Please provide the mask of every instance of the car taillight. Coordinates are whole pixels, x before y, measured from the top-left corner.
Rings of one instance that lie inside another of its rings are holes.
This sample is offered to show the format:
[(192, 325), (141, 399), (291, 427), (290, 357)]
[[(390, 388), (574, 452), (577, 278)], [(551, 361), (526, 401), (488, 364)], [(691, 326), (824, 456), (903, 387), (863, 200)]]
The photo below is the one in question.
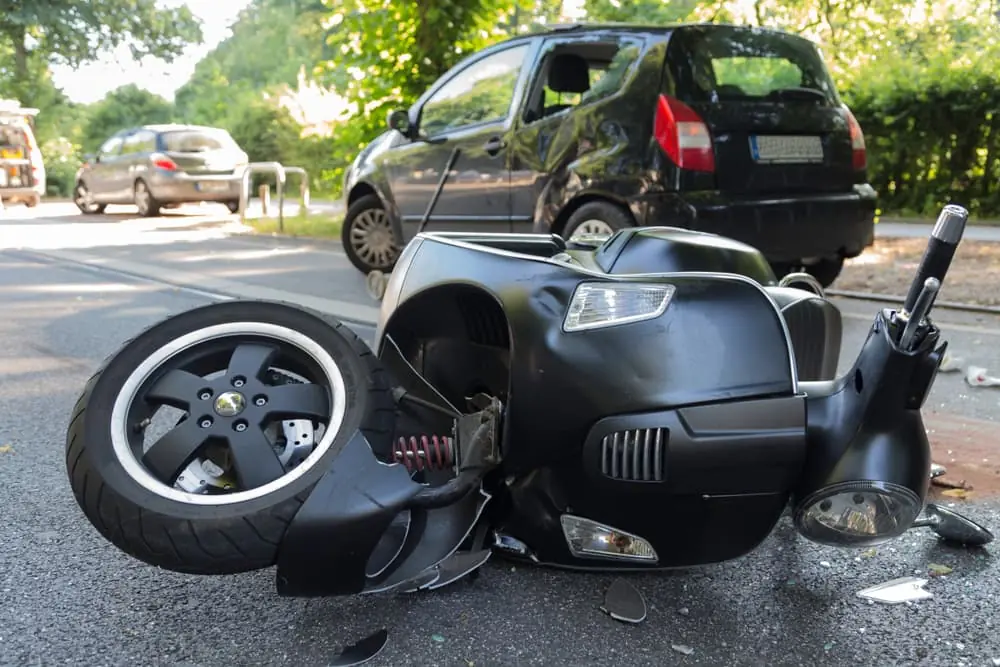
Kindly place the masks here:
[(852, 162), (854, 170), (861, 170), (865, 169), (867, 165), (866, 146), (863, 132), (858, 122), (850, 109), (845, 106), (843, 110), (844, 115), (848, 124), (849, 134), (851, 140), (852, 154)]
[(153, 165), (158, 168), (169, 171), (174, 171), (178, 170), (178, 165), (172, 160), (168, 157), (160, 157), (153, 160)]
[(707, 125), (695, 111), (678, 100), (661, 94), (658, 99), (654, 124), (654, 136), (661, 147), (670, 159), (680, 168), (694, 171), (714, 172), (715, 168), (713, 142)]

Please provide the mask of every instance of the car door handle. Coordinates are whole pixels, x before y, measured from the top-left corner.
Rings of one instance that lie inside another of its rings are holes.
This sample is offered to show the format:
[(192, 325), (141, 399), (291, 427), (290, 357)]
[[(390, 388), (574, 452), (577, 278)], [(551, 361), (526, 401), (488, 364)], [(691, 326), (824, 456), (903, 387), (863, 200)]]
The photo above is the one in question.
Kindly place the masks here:
[(492, 156), (494, 156), (506, 146), (506, 142), (500, 137), (494, 137), (490, 139), (483, 145), (483, 149)]

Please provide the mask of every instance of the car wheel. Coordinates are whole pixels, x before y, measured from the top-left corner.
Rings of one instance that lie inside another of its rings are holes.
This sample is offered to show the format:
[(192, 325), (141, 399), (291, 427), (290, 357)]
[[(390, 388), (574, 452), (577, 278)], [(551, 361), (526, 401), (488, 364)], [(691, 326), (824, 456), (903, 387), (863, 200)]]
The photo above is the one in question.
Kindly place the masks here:
[(235, 214), (239, 212), (240, 204), (239, 200), (235, 200), (233, 201), (229, 201), (225, 204), (228, 209), (231, 213)]
[(382, 461), (390, 462), (395, 413), (390, 384), (376, 357), (357, 335), (332, 318), (294, 305), (267, 301), (232, 301), (209, 304), (165, 319), (126, 343), (88, 382), (73, 411), (66, 438), (66, 466), (75, 499), (94, 528), (121, 550), (147, 563), (173, 571), (200, 574), (231, 574), (269, 567), (275, 563), (285, 531), (308, 494), (359, 428)]
[(610, 235), (622, 229), (634, 226), (634, 221), (630, 214), (618, 205), (605, 201), (594, 201), (585, 204), (572, 213), (567, 221), (562, 234), (565, 240), (574, 240), (585, 236), (598, 235)]
[(102, 214), (106, 209), (106, 205), (95, 202), (91, 193), (84, 183), (81, 181), (76, 184), (74, 191), (74, 203), (83, 214)]
[(144, 217), (154, 217), (159, 214), (161, 205), (154, 199), (145, 182), (141, 180), (137, 180), (134, 186), (134, 202), (140, 215)]
[(844, 258), (825, 258), (814, 264), (804, 266), (805, 272), (813, 276), (820, 284), (825, 289), (831, 286), (839, 276), (844, 266)]
[(366, 274), (374, 270), (386, 272), (391, 271), (401, 251), (393, 236), (392, 226), (388, 214), (377, 195), (371, 194), (359, 199), (349, 207), (342, 228), (342, 243), (348, 259), (358, 269)]

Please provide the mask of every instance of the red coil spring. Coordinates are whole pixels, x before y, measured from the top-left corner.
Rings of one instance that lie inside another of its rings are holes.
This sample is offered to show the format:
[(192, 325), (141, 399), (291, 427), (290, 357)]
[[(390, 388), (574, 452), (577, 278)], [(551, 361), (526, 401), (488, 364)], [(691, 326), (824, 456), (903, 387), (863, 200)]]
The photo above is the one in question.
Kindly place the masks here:
[(399, 437), (393, 452), (393, 458), (395, 462), (403, 464), (409, 471), (418, 471), (426, 469), (435, 470), (444, 470), (450, 468), (454, 462), (454, 449), (452, 437), (423, 436)]

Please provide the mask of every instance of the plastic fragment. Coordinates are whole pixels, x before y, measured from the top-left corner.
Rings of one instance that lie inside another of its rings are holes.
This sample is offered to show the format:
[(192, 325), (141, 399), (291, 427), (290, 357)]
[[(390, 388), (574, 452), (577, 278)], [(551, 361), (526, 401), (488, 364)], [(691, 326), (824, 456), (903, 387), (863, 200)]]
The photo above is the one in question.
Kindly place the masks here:
[(922, 587), (927, 583), (926, 579), (911, 577), (903, 577), (885, 582), (862, 590), (857, 593), (859, 597), (887, 604), (909, 603), (916, 600), (928, 599), (934, 596)]
[(992, 376), (988, 374), (988, 368), (976, 366), (969, 366), (965, 377), (966, 383), (973, 387), (991, 387), (1000, 386), (1000, 377)]
[(672, 644), (671, 647), (674, 651), (676, 651), (685, 655), (689, 655), (693, 654), (694, 650), (692, 647), (686, 645), (680, 644)]

